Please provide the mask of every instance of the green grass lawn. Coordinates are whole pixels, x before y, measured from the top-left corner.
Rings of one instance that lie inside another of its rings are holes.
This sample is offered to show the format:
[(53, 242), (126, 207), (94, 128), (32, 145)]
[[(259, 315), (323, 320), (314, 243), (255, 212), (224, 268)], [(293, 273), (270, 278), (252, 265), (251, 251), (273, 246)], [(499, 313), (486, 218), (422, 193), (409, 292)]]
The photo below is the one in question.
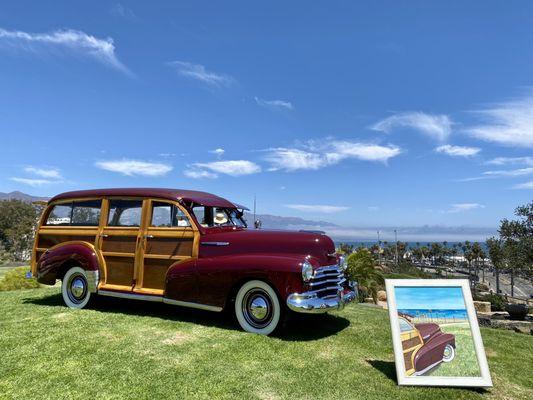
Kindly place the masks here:
[(240, 332), (224, 315), (179, 308), (157, 303), (147, 303), (107, 298), (98, 299), (88, 310), (72, 310), (63, 306), (58, 287), (0, 293), (0, 399), (183, 399), (187, 398), (320, 399), (362, 398), (367, 399), (483, 399), (533, 399), (533, 337), (502, 330), (482, 330), (495, 387), (487, 390), (409, 387), (397, 387), (387, 311), (352, 304), (339, 314), (299, 319), (288, 326), (284, 334), (277, 337), (266, 337)]
[(0, 281), (3, 278), (6, 273), (16, 268), (17, 267), (5, 266), (0, 266)]
[(444, 324), (440, 325), (442, 331), (446, 333), (452, 333), (455, 337), (456, 351), (455, 358), (451, 361), (447, 363), (441, 363), (437, 368), (433, 370), (427, 375), (452, 377), (450, 376), (480, 376), (480, 372), (475, 351), (474, 344), (471, 332), (471, 329), (468, 323), (458, 323), (454, 324)]

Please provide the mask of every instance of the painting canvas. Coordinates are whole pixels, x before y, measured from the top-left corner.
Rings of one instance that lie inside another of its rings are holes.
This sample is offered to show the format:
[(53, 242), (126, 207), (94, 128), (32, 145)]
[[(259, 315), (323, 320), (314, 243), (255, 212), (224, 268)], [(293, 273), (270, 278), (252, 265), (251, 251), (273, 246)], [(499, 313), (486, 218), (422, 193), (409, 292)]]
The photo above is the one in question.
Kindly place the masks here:
[(490, 376), (469, 287), (467, 280), (386, 280), (387, 296), (395, 354), (397, 375), (399, 384), (426, 385), (491, 386)]

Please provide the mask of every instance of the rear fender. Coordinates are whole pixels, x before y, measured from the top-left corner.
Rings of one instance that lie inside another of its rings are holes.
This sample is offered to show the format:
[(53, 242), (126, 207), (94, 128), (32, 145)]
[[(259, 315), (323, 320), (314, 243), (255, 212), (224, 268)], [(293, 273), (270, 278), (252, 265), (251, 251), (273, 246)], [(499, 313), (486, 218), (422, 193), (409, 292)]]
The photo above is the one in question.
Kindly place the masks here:
[(80, 241), (73, 241), (61, 243), (48, 249), (39, 260), (37, 264), (37, 280), (42, 283), (51, 285), (55, 284), (56, 279), (62, 279), (64, 275), (70, 266), (75, 265), (80, 267), (85, 270), (89, 281), (89, 288), (91, 292), (96, 292), (98, 286), (100, 266), (104, 264), (101, 256), (91, 243)]
[(455, 336), (447, 333), (443, 333), (434, 336), (422, 346), (415, 356), (414, 361), (414, 366), (416, 371), (422, 371), (430, 366), (441, 362), (443, 357), (444, 349), (450, 343), (455, 349)]

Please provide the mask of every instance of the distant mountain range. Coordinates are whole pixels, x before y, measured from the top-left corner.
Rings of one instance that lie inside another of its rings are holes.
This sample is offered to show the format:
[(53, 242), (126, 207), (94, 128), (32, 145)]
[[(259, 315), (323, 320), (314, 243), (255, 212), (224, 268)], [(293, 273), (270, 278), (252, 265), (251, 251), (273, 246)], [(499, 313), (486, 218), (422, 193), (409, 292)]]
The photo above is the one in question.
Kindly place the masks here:
[[(330, 222), (309, 220), (297, 217), (288, 217), (265, 214), (257, 214), (255, 218), (261, 220), (263, 229), (306, 230), (317, 230), (324, 231), (336, 241), (374, 241), (377, 237), (377, 231), (380, 230), (381, 240), (393, 241), (395, 236), (394, 229), (396, 229), (398, 240), (414, 242), (418, 241), (423, 242), (441, 241), (446, 240), (455, 242), (467, 240), (474, 241), (484, 241), (489, 237), (497, 235), (497, 229), (492, 227), (446, 226), (434, 226), (392, 227), (354, 227), (340, 226)], [(9, 193), (0, 192), (0, 200), (16, 199), (30, 202), (48, 200), (50, 198), (30, 195), (19, 191), (14, 191)], [(245, 212), (245, 217), (251, 227), (253, 227), (253, 214)]]

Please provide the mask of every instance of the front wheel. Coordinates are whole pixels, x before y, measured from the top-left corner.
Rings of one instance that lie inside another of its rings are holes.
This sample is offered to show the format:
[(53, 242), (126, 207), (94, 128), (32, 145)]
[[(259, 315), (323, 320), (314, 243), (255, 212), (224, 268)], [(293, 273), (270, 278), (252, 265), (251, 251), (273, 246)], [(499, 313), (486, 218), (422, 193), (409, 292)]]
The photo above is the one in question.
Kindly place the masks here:
[(445, 362), (449, 362), (453, 360), (455, 356), (455, 350), (453, 346), (449, 344), (445, 346), (443, 354), (443, 358), (442, 361)]
[(76, 308), (80, 309), (85, 307), (89, 302), (91, 295), (88, 284), (88, 280), (85, 271), (79, 267), (71, 267), (65, 274), (62, 281), (62, 294), (65, 304), (70, 308)]
[(255, 280), (245, 283), (238, 291), (235, 302), (235, 314), (238, 321), (243, 330), (253, 333), (268, 335), (275, 331), (281, 319), (282, 310), (277, 295), (272, 287), (263, 281)]

